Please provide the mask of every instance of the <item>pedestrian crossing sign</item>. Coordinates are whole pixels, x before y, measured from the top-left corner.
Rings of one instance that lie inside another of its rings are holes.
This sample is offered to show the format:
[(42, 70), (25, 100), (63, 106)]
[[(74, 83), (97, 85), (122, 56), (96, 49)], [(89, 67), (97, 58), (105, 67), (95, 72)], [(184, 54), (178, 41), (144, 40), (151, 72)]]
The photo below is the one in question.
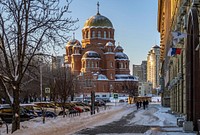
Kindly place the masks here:
[(114, 93), (113, 97), (115, 98), (113, 99), (118, 99), (118, 94), (116, 93)]

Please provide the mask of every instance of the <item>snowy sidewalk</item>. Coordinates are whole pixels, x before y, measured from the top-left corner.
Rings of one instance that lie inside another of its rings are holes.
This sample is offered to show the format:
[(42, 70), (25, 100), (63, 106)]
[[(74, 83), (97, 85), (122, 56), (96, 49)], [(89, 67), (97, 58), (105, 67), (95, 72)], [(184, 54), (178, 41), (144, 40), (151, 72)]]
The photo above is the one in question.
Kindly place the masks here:
[[(104, 125), (111, 122), (118, 120), (134, 111), (136, 108), (134, 104), (128, 105), (130, 104), (119, 104), (111, 106), (109, 109), (103, 110), (105, 109), (101, 109), (99, 113), (97, 113), (94, 115), (90, 115), (90, 113), (84, 113), (79, 116), (73, 117), (68, 117), (64, 118), (60, 116), (56, 118), (47, 118), (45, 124), (42, 123), (42, 118), (39, 117), (31, 120), (30, 121), (26, 121), (21, 123), (21, 129), (13, 133), (12, 135), (39, 135), (37, 134), (44, 135), (69, 135), (86, 128), (90, 128), (101, 125)], [(131, 119), (129, 124), (138, 125), (142, 125), (146, 126), (157, 127), (158, 128), (152, 128), (152, 129), (145, 132), (144, 135), (196, 135), (196, 133), (187, 133), (183, 132), (182, 127), (178, 127), (176, 124), (176, 120), (177, 118), (173, 115), (168, 113), (169, 109), (170, 108), (164, 108), (159, 104), (150, 104), (148, 109), (144, 110), (140, 109), (133, 114), (136, 116)], [(0, 135), (7, 135), (5, 125), (0, 129)], [(11, 125), (9, 125), (9, 133), (11, 133)]]

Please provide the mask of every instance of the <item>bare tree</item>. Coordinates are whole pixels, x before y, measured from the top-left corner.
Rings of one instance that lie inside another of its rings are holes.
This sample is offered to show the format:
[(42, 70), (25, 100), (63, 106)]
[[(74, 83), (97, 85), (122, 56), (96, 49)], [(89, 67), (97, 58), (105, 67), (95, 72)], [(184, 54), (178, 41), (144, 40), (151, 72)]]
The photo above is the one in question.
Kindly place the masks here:
[(78, 21), (66, 16), (69, 12), (68, 9), (71, 1), (65, 0), (65, 3), (60, 4), (60, 0), (1, 0), (0, 3), (0, 84), (7, 98), (12, 106), (13, 110), (12, 132), (13, 132), (20, 128), (20, 112), (19, 103), (20, 89), (22, 82), (23, 78), (31, 64), (31, 60), (39, 55), (48, 54), (51, 50), (56, 50), (58, 46), (62, 46), (69, 39), (65, 34), (72, 30), (76, 29), (73, 24)]
[(124, 81), (123, 86), (123, 90), (126, 91), (127, 94), (128, 92), (129, 96), (134, 97), (134, 96), (138, 96), (138, 83), (137, 82), (129, 81)]
[(63, 113), (63, 117), (65, 117), (65, 104), (66, 102), (69, 98), (71, 96), (75, 93), (73, 93), (74, 91), (74, 82), (75, 84), (74, 80), (75, 76), (72, 73), (69, 67), (64, 67), (66, 66), (62, 67), (58, 70), (56, 78), (56, 88), (59, 93), (59, 95), (62, 105)]

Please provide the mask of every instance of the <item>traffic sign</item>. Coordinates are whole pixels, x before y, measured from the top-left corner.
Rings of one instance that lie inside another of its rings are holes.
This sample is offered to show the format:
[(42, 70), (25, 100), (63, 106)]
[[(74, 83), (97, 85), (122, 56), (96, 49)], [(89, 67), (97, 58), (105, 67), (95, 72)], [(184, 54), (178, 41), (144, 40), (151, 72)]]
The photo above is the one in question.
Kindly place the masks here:
[(45, 93), (50, 93), (50, 88), (45, 88)]
[(118, 99), (118, 94), (116, 93), (114, 93), (113, 97), (114, 95), (114, 99)]

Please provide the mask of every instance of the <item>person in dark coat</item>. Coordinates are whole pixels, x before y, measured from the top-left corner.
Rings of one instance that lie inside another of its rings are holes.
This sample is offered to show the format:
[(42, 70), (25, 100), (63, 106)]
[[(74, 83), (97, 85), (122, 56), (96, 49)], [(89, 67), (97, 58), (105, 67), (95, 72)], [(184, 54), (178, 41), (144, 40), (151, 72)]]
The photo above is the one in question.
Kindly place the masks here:
[(142, 101), (139, 101), (139, 108), (142, 107)]
[(138, 111), (139, 108), (139, 102), (137, 100), (136, 105)]
[(146, 105), (146, 101), (144, 99), (143, 104), (143, 109), (145, 109)]

